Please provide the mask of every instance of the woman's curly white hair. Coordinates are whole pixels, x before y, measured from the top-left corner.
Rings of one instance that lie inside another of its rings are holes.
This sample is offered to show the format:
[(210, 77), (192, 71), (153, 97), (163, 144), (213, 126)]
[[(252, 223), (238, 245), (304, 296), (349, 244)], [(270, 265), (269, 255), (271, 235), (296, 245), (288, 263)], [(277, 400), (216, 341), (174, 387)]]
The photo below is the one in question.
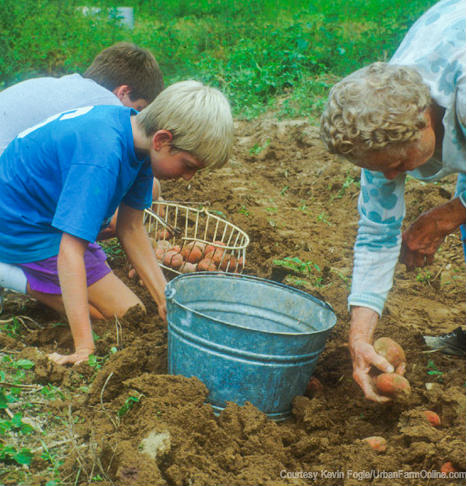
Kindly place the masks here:
[(331, 89), (327, 105), (321, 117), (321, 137), (330, 152), (340, 154), (349, 158), (357, 158), (368, 151), (383, 149), (388, 146), (416, 140), (419, 136), (421, 130), (427, 126), (425, 114), (431, 103), (430, 90), (424, 83), (420, 74), (413, 68), (377, 62), (355, 72), (343, 79)]

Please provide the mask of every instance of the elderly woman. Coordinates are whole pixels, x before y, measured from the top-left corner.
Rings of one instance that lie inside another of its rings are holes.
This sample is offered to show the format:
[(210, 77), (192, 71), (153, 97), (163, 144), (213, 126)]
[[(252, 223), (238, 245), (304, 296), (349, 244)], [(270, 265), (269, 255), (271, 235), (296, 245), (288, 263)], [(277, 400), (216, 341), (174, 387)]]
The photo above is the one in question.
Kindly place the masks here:
[[(351, 309), (351, 324), (349, 340), (355, 379), (368, 399), (380, 402), (389, 400), (376, 392), (368, 373), (372, 366), (388, 373), (395, 370), (372, 346), (374, 331), (393, 280), (394, 271), (398, 258), (410, 268), (431, 263), (436, 251), (446, 236), (463, 225), (465, 239), (465, 0), (443, 0), (435, 5), (416, 22), (389, 63), (375, 63), (348, 76), (332, 88), (321, 122), (322, 137), (331, 152), (340, 154), (361, 168), (361, 191), (358, 204), (360, 216), (358, 234), (354, 249), (354, 269), (349, 305)], [(425, 181), (435, 181), (452, 173), (459, 173), (456, 195), (453, 199), (424, 213), (401, 236), (401, 226), (405, 214), (404, 195), (406, 173)], [(465, 352), (465, 335), (459, 329), (454, 337), (460, 340), (451, 351)], [(403, 367), (395, 371), (402, 374)]]

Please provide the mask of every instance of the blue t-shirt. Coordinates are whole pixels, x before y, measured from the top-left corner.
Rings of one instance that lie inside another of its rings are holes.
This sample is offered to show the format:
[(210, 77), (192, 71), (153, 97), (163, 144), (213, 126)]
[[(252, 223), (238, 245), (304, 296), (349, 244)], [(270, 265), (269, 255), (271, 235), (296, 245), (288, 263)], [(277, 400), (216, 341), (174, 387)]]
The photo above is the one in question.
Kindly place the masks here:
[(7, 263), (27, 263), (44, 259), (58, 254), (61, 237), (64, 232), (91, 242), (95, 241), (103, 221), (111, 217), (121, 202), (141, 211), (151, 205), (153, 176), (148, 158), (139, 159), (135, 152), (130, 116), (137, 112), (131, 108), (112, 106), (89, 106), (54, 115), (40, 124), (26, 130), (10, 143), (0, 158), (0, 261)]

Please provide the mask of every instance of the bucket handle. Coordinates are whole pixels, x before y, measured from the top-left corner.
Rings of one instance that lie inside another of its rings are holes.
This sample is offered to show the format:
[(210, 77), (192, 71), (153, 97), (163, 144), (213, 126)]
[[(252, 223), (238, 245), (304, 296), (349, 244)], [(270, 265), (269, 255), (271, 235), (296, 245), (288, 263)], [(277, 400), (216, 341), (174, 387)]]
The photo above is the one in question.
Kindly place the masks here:
[(166, 286), (165, 293), (166, 299), (169, 300), (173, 300), (175, 296), (176, 292), (176, 289), (172, 287)]

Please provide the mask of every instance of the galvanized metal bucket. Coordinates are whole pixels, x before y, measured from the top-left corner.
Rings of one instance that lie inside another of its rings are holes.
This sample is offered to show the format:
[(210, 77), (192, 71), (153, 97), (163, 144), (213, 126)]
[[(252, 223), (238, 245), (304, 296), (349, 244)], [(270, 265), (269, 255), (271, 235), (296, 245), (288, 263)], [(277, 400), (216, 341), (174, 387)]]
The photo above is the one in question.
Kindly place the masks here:
[(168, 367), (171, 374), (199, 378), (209, 389), (208, 399), (216, 412), (220, 412), (230, 400), (242, 406), (247, 400), (274, 420), (282, 420), (290, 416), (292, 399), (296, 396), (303, 394), (316, 366), (317, 360), (336, 321), (336, 316), (329, 305), (304, 292), (272, 281), (244, 275), (211, 273), (197, 273), (178, 276), (168, 283), (166, 290), (168, 317)]

